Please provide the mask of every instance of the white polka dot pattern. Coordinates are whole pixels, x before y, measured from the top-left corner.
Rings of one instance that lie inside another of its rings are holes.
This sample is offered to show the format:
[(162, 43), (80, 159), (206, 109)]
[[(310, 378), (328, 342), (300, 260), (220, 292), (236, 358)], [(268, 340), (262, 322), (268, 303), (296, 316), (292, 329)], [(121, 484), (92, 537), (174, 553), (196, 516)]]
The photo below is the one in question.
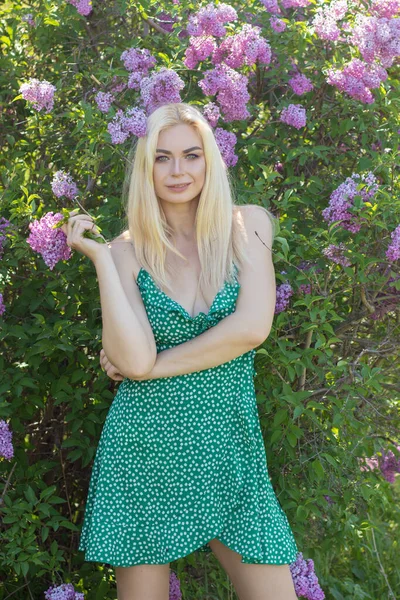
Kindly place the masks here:
[[(253, 378), (254, 374), (254, 349), (228, 362), (212, 368), (179, 376), (140, 381), (124, 379), (120, 384), (105, 421), (93, 465), (79, 547), (85, 554), (85, 561), (103, 562), (115, 566), (170, 563), (195, 551), (210, 552), (209, 541), (216, 537), (227, 546), (242, 555), (242, 563), (271, 564), (287, 564), (296, 560), (297, 546), (286, 516), (277, 499), (270, 481), (255, 395)], [(161, 290), (147, 271), (140, 269), (137, 281), (155, 338), (158, 352), (185, 342), (215, 325), (234, 311), (240, 286), (235, 266), (235, 283), (226, 282), (216, 295), (208, 313), (191, 317), (184, 308)]]

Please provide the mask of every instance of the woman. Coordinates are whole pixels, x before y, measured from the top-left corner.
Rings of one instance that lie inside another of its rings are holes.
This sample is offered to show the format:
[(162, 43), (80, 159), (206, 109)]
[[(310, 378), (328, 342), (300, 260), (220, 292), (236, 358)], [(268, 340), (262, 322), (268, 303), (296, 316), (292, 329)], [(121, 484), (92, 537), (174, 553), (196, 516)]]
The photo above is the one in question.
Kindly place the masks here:
[(67, 243), (93, 260), (99, 283), (103, 325), (101, 361), (106, 372), (122, 382), (108, 412), (94, 462), (79, 549), (85, 551), (85, 560), (107, 563), (115, 567), (119, 600), (168, 600), (169, 563), (194, 551), (214, 552), (229, 576), (240, 600), (296, 600), (289, 564), (296, 559), (297, 549), (293, 534), (270, 483), (253, 384), (255, 348), (266, 339), (271, 328), (275, 304), (275, 279), (271, 253), (273, 230), (268, 211), (254, 205), (236, 206), (233, 202), (228, 172), (209, 124), (197, 108), (184, 103), (163, 105), (148, 117), (146, 137), (138, 140), (130, 173), (127, 208), (128, 230), (107, 246), (81, 236), (94, 225), (89, 216), (79, 215), (69, 218)]

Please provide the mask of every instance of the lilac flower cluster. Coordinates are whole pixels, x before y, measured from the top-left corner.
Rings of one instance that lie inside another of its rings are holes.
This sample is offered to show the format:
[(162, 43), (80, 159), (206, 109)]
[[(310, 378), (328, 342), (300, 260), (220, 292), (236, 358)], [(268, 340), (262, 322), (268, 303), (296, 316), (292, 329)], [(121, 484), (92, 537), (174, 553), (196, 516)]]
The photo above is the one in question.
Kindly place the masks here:
[(67, 2), (71, 4), (77, 9), (78, 13), (84, 16), (86, 16), (90, 14), (92, 10), (92, 1), (90, 0), (67, 0)]
[(301, 552), (299, 552), (294, 563), (289, 565), (295, 589), (295, 592), (297, 596), (310, 600), (324, 600), (325, 595), (319, 584), (318, 579), (314, 571), (314, 563), (312, 559), (305, 560)]
[(290, 284), (287, 282), (277, 286), (276, 291), (276, 298), (275, 315), (286, 310), (289, 304), (289, 299), (293, 294), (293, 290)]
[(228, 22), (236, 21), (238, 17), (236, 10), (228, 4), (222, 3), (215, 7), (212, 2), (206, 6), (201, 8), (196, 14), (189, 17), (189, 22), (187, 28), (187, 33), (192, 36), (208, 36), (223, 37), (226, 33), (226, 28), (222, 25)]
[(315, 33), (322, 39), (337, 41), (340, 35), (340, 30), (336, 23), (339, 20), (344, 18), (348, 9), (347, 0), (338, 0), (317, 9), (314, 19), (312, 23), (315, 29)]
[(334, 502), (330, 496), (328, 495), (324, 495), (325, 500), (331, 505), (335, 503)]
[(237, 163), (238, 157), (234, 153), (234, 148), (237, 140), (236, 136), (233, 132), (229, 132), (219, 127), (214, 130), (214, 135), (218, 146), (224, 161), (227, 166), (233, 166)]
[(216, 127), (218, 121), (221, 115), (218, 105), (212, 102), (210, 102), (203, 106), (203, 115), (207, 120), (212, 128)]
[(147, 76), (149, 70), (156, 65), (156, 58), (150, 53), (148, 49), (141, 49), (133, 47), (122, 53), (120, 58), (124, 63), (126, 69), (131, 72), (128, 82), (128, 88), (138, 90), (140, 89), (140, 83), (143, 78)]
[(68, 260), (71, 256), (71, 248), (66, 244), (67, 237), (61, 228), (54, 228), (52, 227), (64, 217), (60, 212), (53, 215), (53, 212), (49, 212), (40, 219), (29, 224), (30, 234), (26, 240), (33, 250), (41, 254), (46, 265), (52, 270), (57, 262), (61, 260)]
[(306, 7), (310, 5), (311, 4), (310, 0), (281, 0), (282, 7), (285, 9)]
[(348, 258), (343, 255), (343, 252), (346, 251), (346, 247), (344, 243), (340, 243), (339, 245), (330, 244), (328, 247), (323, 250), (323, 254), (328, 258), (334, 262), (343, 266), (350, 266), (351, 262)]
[(140, 84), (140, 88), (141, 98), (148, 116), (157, 108), (162, 105), (169, 103), (181, 103), (180, 90), (184, 88), (184, 82), (174, 70), (163, 67), (160, 70), (143, 79)]
[(2, 256), (4, 251), (4, 247), (3, 245), (6, 238), (5, 231), (6, 229), (11, 227), (11, 225), (10, 221), (3, 217), (0, 217), (0, 259)]
[(186, 50), (185, 54), (184, 63), (187, 68), (193, 69), (197, 66), (198, 62), (206, 60), (210, 56), (217, 50), (217, 44), (213, 38), (209, 36), (205, 36), (201, 37), (190, 37), (190, 44)]
[(400, 26), (399, 19), (382, 17), (382, 18), (357, 14), (354, 27), (349, 41), (358, 48), (365, 62), (370, 63), (374, 61), (380, 62), (384, 68), (391, 67), (396, 57), (400, 55)]
[(369, 4), (369, 12), (376, 16), (390, 18), (396, 16), (399, 11), (400, 13), (400, 0), (372, 0)]
[(136, 135), (138, 137), (142, 137), (146, 135), (147, 127), (147, 117), (144, 111), (137, 107), (126, 109), (125, 113), (119, 108), (115, 117), (108, 125), (108, 131), (111, 136), (111, 140), (113, 144), (119, 144), (124, 142), (128, 138), (130, 134)]
[(52, 190), (57, 198), (64, 196), (71, 200), (75, 198), (79, 194), (78, 188), (76, 184), (73, 180), (71, 174), (62, 170), (58, 170), (54, 175), (53, 179), (51, 183)]
[(0, 420), (0, 456), (5, 458), (7, 460), (11, 460), (14, 455), (14, 450), (12, 444), (12, 433), (9, 428), (9, 425), (4, 420)]
[(281, 14), (282, 13), (281, 9), (278, 4), (277, 0), (261, 0), (261, 2), (264, 6), (265, 7), (267, 12), (271, 13), (273, 15)]
[(27, 14), (21, 17), (22, 21), (23, 21), (27, 22), (30, 26), (35, 27), (35, 23), (32, 12)]
[(33, 103), (33, 106), (36, 110), (40, 111), (45, 108), (47, 114), (52, 110), (54, 102), (54, 93), (57, 88), (46, 80), (40, 81), (35, 78), (31, 78), (28, 83), (25, 83), (20, 86), (19, 91), (24, 99)]
[(304, 107), (300, 104), (289, 104), (287, 107), (283, 108), (279, 119), (280, 121), (293, 126), (297, 129), (303, 128), (306, 124), (306, 111)]
[(95, 95), (95, 100), (100, 111), (104, 113), (108, 113), (111, 107), (111, 105), (114, 99), (114, 95), (110, 92), (104, 92), (100, 91)]
[(163, 11), (157, 15), (157, 18), (160, 23), (162, 27), (165, 31), (172, 32), (174, 24), (177, 22), (177, 17), (174, 17), (168, 13), (164, 11)]
[(223, 62), (233, 69), (243, 67), (244, 65), (251, 66), (258, 61), (265, 64), (269, 64), (271, 60), (271, 49), (266, 39), (260, 36), (261, 28), (252, 26), (248, 24), (244, 24), (241, 31), (235, 35), (230, 36), (225, 38), (217, 49), (214, 50), (211, 60), (213, 64), (219, 64)]
[(214, 70), (205, 71), (203, 80), (198, 83), (205, 95), (217, 95), (217, 99), (226, 122), (230, 122), (236, 119), (241, 120), (251, 116), (246, 107), (246, 103), (251, 99), (247, 89), (248, 78), (233, 70), (226, 64), (223, 63), (216, 66)]
[(341, 70), (332, 68), (328, 70), (327, 82), (337, 87), (340, 91), (344, 91), (352, 97), (364, 103), (369, 104), (374, 103), (374, 98), (369, 89), (379, 88), (381, 83), (387, 79), (388, 75), (385, 69), (378, 64), (374, 64), (370, 65), (362, 62), (360, 59), (354, 58)]
[(274, 16), (272, 16), (269, 20), (271, 27), (275, 32), (279, 33), (283, 32), (286, 28), (286, 24), (283, 20), (278, 18)]
[(400, 258), (400, 226), (399, 224), (391, 234), (392, 241), (388, 248), (386, 252), (386, 256), (388, 260), (392, 262)]
[(73, 584), (69, 583), (70, 584), (62, 584), (59, 586), (51, 585), (45, 593), (45, 600), (84, 600), (84, 594), (79, 592), (75, 591)]
[(361, 471), (380, 469), (381, 472), (386, 481), (393, 484), (395, 481), (395, 475), (400, 472), (400, 445), (396, 445), (396, 449), (399, 454), (397, 457), (390, 448), (387, 452), (383, 450), (379, 453), (371, 457), (367, 457), (362, 460), (360, 467)]
[(182, 599), (182, 595), (180, 587), (180, 583), (179, 579), (175, 573), (175, 572), (171, 570), (170, 572), (169, 585), (169, 600), (180, 600)]
[(314, 86), (310, 80), (304, 75), (299, 73), (289, 79), (288, 83), (291, 87), (294, 93), (298, 95), (301, 95), (308, 92), (312, 90)]
[(361, 227), (360, 223), (355, 221), (356, 216), (348, 211), (353, 206), (353, 202), (356, 195), (361, 196), (364, 202), (369, 201), (374, 195), (378, 188), (375, 177), (371, 171), (368, 174), (361, 177), (362, 181), (367, 185), (361, 190), (357, 190), (358, 183), (354, 180), (360, 179), (360, 175), (356, 173), (346, 179), (344, 183), (340, 184), (338, 188), (332, 192), (330, 197), (329, 206), (322, 211), (323, 218), (331, 224), (339, 220), (339, 225), (350, 232), (355, 233), (359, 231)]

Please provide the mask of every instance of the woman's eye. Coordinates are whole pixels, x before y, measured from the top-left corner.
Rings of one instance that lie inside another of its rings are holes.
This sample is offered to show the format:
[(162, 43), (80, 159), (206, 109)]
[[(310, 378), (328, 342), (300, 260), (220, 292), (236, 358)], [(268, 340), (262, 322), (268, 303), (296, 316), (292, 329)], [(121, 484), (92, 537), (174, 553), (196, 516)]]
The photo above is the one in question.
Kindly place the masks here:
[[(169, 158), (166, 156), (158, 156), (157, 158), (156, 156), (156, 161), (159, 161), (159, 159), (164, 158)], [(198, 158), (198, 155), (196, 154), (189, 154), (186, 156), (195, 156), (193, 157)]]

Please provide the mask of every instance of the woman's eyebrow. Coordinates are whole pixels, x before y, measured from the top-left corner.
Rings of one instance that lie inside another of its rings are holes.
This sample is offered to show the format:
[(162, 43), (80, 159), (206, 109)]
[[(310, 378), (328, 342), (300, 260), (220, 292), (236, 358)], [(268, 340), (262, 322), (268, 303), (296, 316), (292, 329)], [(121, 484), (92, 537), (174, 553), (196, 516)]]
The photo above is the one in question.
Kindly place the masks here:
[[(183, 151), (183, 153), (187, 153), (197, 149), (200, 150), (202, 150), (202, 148), (195, 146)], [(164, 149), (156, 149), (156, 152), (163, 152), (163, 153), (172, 155), (172, 152), (169, 151)]]

